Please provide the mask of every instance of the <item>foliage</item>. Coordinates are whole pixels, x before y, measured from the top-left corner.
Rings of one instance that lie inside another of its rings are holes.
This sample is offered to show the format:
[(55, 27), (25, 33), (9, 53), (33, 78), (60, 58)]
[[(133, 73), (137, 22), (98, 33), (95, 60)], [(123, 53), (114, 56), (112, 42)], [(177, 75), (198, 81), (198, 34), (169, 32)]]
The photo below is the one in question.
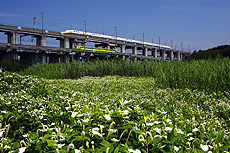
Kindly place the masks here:
[(173, 61), (164, 62), (148, 61), (133, 61), (123, 60), (105, 61), (83, 62), (62, 63), (54, 64), (37, 64), (24, 70), (20, 72), (20, 74), (29, 75), (34, 75), (45, 78), (50, 79), (76, 79), (85, 76), (101, 76), (99, 77), (110, 75), (128, 76), (143, 77), (154, 77), (157, 84), (162, 87), (167, 88), (179, 88), (183, 89), (187, 88), (192, 89), (215, 91), (226, 91), (230, 92), (230, 58), (225, 58), (223, 59), (208, 60), (190, 61), (179, 61), (181, 62)]
[(9, 60), (2, 61), (0, 62), (0, 66), (1, 68), (2, 66), (3, 70), (7, 71), (16, 72), (24, 69), (29, 67), (27, 64), (24, 60), (19, 60), (7, 59)]
[(230, 107), (229, 100), (225, 97), (224, 93), (208, 93), (203, 91), (184, 89), (163, 89), (157, 86), (154, 78), (109, 76), (105, 77), (83, 77), (77, 80), (53, 80), (39, 79), (35, 77), (23, 76), (14, 73), (10, 74), (5, 72), (0, 75), (0, 146), (1, 152), (71, 152), (104, 152), (108, 153), (113, 152), (206, 152), (222, 152), (230, 150), (229, 123)]
[(194, 51), (191, 55), (185, 57), (185, 60), (192, 60), (197, 59), (195, 60), (202, 59), (209, 59), (224, 58), (230, 57), (230, 45), (224, 45), (216, 47), (215, 47), (211, 49), (205, 50)]

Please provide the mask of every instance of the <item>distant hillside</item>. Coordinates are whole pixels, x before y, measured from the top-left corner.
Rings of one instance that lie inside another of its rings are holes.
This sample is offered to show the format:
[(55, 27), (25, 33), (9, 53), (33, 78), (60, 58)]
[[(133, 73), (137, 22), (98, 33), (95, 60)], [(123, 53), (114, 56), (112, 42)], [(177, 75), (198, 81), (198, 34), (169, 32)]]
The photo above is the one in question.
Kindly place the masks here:
[(211, 49), (205, 50), (194, 51), (191, 55), (186, 57), (185, 59), (187, 60), (198, 59), (210, 59), (223, 58), (230, 57), (230, 45), (224, 45), (216, 47), (215, 47)]

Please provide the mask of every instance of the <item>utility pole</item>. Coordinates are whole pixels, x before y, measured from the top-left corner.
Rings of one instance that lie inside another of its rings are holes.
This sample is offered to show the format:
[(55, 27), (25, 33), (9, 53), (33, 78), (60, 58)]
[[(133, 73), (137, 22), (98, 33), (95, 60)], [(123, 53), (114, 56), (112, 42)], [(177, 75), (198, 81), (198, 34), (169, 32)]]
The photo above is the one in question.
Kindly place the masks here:
[(171, 39), (171, 48), (173, 51), (173, 41)]
[(190, 54), (190, 45), (188, 43), (188, 50)]
[(36, 17), (33, 17), (33, 29), (35, 29), (35, 21)]
[(85, 32), (85, 36), (84, 45), (84, 49), (85, 49), (86, 37), (87, 39), (86, 32), (86, 20), (84, 20)]
[(116, 49), (117, 45), (117, 25), (115, 28), (116, 35), (115, 33), (116, 39), (115, 49)]
[(175, 45), (175, 50), (177, 50), (177, 45)]
[(103, 29), (103, 34), (104, 36), (105, 32)]
[(181, 53), (183, 50), (183, 45), (181, 41)]
[(42, 16), (42, 34), (44, 30), (44, 14), (45, 13), (41, 12)]
[(84, 20), (85, 32), (85, 36), (86, 34), (86, 20)]
[(70, 25), (70, 30), (72, 30), (72, 25)]
[(160, 49), (160, 36), (159, 38), (159, 51)]
[(135, 39), (134, 35), (133, 37), (133, 41)]

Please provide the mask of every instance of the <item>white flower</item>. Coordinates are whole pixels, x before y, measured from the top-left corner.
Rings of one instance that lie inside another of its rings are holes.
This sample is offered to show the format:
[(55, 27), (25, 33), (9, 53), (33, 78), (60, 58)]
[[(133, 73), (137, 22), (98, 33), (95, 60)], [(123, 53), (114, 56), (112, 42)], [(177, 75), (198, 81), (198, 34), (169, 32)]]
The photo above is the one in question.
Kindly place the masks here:
[(167, 131), (171, 131), (173, 129), (170, 127), (166, 127), (165, 130)]
[(77, 117), (81, 117), (85, 114), (78, 114)]
[(19, 152), (17, 153), (21, 153), (25, 152), (26, 148), (27, 147), (21, 147), (23, 148), (19, 148)]
[(117, 129), (110, 129), (107, 131), (116, 132), (117, 132)]
[(99, 131), (99, 128), (97, 127), (92, 129), (94, 131)]
[(110, 114), (106, 114), (104, 115), (103, 115), (107, 120), (111, 120)]
[(176, 146), (174, 146), (174, 150), (177, 151), (179, 151), (180, 148)]
[(193, 133), (188, 133), (187, 136), (193, 135)]
[(191, 131), (194, 132), (199, 131), (197, 130), (199, 129), (195, 128)]
[(101, 137), (103, 136), (98, 132), (96, 131), (92, 131), (92, 133), (97, 135)]
[(126, 104), (132, 101), (133, 100), (128, 101), (126, 100), (125, 99), (124, 104)]
[(136, 150), (130, 149), (128, 149), (129, 153), (141, 153), (141, 151), (137, 149)]
[(187, 140), (191, 141), (195, 138), (191, 137)]
[(204, 145), (200, 144), (200, 148), (201, 147), (203, 151), (206, 151), (210, 148), (206, 145)]
[(61, 148), (66, 145), (64, 144), (57, 144), (58, 146), (58, 148)]
[(125, 115), (129, 113), (129, 110), (125, 110), (120, 112), (122, 113), (120, 114)]
[(89, 119), (87, 118), (81, 121), (85, 122), (89, 122)]
[(153, 137), (157, 138), (161, 138), (161, 136), (160, 135), (156, 135)]
[(81, 150), (75, 149), (74, 148), (75, 153), (80, 153)]
[(167, 122), (171, 122), (172, 120), (171, 119), (167, 119)]
[(2, 137), (2, 134), (3, 136), (4, 131), (0, 131), (0, 137)]
[(71, 117), (75, 117), (76, 116), (78, 112), (72, 112), (72, 113)]
[(156, 128), (154, 129), (153, 130), (159, 133), (161, 129), (158, 128)]
[(157, 121), (154, 121), (154, 124), (159, 124), (161, 122)]
[(113, 138), (112, 141), (118, 142), (119, 140), (115, 138)]
[(154, 123), (146, 123), (147, 126), (153, 126)]
[(184, 132), (180, 129), (176, 129), (177, 131), (177, 133), (182, 134), (184, 134)]

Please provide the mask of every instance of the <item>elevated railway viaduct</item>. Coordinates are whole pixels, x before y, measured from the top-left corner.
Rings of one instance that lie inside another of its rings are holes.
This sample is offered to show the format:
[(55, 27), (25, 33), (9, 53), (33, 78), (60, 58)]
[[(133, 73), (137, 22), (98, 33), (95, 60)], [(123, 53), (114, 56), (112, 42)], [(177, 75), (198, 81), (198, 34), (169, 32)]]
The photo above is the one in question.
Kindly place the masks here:
[[(3, 32), (6, 36), (6, 43), (0, 43), (0, 61), (8, 59), (23, 59), (27, 61), (31, 65), (37, 63), (49, 63), (68, 62), (71, 60), (76, 60), (89, 61), (96, 58), (104, 59), (109, 58), (119, 57), (123, 59), (142, 60), (181, 60), (190, 53), (182, 51), (174, 50), (167, 46), (145, 42), (138, 41), (122, 38), (110, 36), (95, 34), (87, 32), (83, 32), (80, 34), (74, 34), (66, 32), (59, 32), (29, 28), (22, 27), (16, 26), (4, 25), (0, 24), (0, 32)], [(93, 43), (95, 47), (106, 48), (119, 48), (119, 53), (107, 52), (102, 52), (90, 50), (79, 50), (75, 49), (75, 45), (79, 45), (84, 46), (88, 42)], [(20, 36), (31, 36), (36, 39), (36, 45), (24, 45), (20, 44)], [(60, 47), (47, 47), (47, 38), (54, 38), (60, 42)], [(132, 53), (127, 53), (128, 48)], [(141, 54), (138, 54), (137, 51), (141, 51)]]

